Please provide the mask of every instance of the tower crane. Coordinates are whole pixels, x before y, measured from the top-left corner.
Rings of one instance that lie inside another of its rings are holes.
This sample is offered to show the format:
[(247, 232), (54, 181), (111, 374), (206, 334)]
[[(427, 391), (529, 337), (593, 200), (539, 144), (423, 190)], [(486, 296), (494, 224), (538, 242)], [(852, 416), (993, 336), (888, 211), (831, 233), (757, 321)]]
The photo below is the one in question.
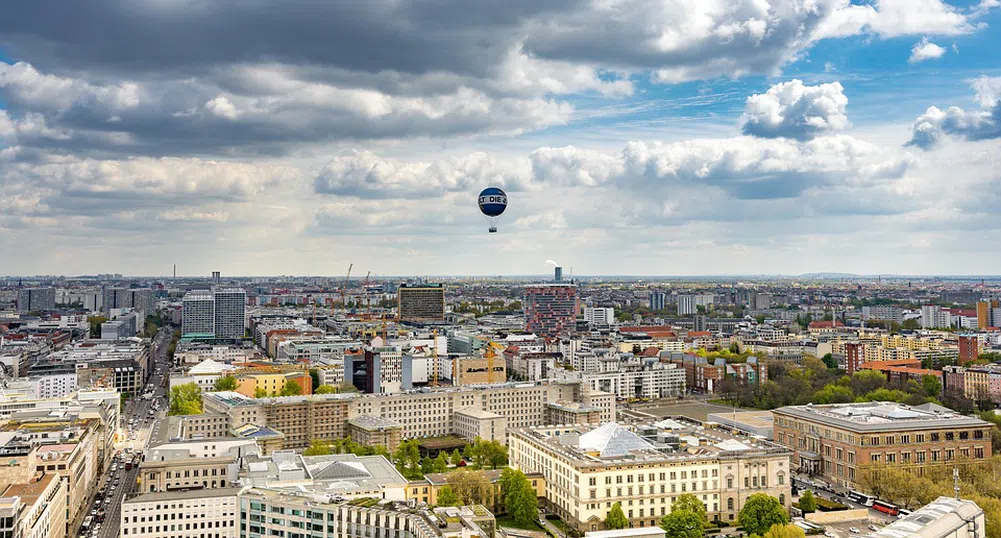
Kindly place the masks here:
[(368, 271), (365, 278), (363, 285), (363, 291), (365, 299), (366, 310), (365, 311), (366, 314), (370, 314), (370, 299), (368, 291), (369, 277), (372, 271)]
[[(350, 277), (351, 271), (353, 267), (353, 263), (351, 263), (347, 272), (344, 282), (340, 288), (340, 292), (341, 304), (342, 308), (346, 308), (345, 295), (345, 291)], [(333, 308), (332, 313), (333, 315)]]

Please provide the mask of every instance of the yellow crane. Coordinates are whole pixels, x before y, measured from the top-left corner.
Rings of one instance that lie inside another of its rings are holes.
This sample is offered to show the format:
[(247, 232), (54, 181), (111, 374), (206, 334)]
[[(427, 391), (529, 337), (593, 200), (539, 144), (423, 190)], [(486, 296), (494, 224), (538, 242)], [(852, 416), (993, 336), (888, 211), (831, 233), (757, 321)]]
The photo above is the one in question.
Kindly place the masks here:
[(493, 384), (494, 360), (497, 355), (497, 351), (494, 349), (502, 351), (505, 348), (500, 344), (491, 340), (487, 342), (487, 349), (484, 356), (487, 360), (487, 370), (488, 368), (487, 383), (489, 384)]

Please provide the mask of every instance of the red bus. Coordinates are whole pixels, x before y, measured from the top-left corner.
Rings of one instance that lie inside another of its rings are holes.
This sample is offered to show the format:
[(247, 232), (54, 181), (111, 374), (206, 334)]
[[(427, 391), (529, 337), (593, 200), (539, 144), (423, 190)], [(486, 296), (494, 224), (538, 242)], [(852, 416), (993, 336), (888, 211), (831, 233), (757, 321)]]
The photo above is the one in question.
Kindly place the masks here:
[(891, 504), (878, 500), (877, 500), (872, 503), (872, 508), (878, 511), (885, 513), (889, 515), (895, 516), (899, 514), (899, 509), (895, 506)]

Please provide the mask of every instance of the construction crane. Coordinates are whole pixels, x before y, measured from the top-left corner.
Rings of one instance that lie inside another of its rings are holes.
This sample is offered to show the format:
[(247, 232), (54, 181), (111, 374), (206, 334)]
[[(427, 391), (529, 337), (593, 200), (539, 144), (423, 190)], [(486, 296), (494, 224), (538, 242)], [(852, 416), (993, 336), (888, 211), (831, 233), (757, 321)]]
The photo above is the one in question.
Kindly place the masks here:
[(438, 386), (438, 363), (437, 340), (437, 327), (433, 331), (433, 343), (432, 341), (433, 359), (432, 365), (433, 373), (433, 386), (436, 387)]
[(485, 357), (487, 360), (487, 370), (488, 368), (487, 384), (492, 384), (494, 365), (494, 360), (497, 354), (496, 349), (501, 350), (505, 349), (502, 345), (492, 340), (490, 340), (487, 345), (487, 349), (485, 353)]
[[(347, 272), (345, 280), (340, 289), (341, 306), (346, 309), (345, 292), (347, 286), (353, 266), (353, 263), (351, 263)], [(333, 313), (333, 307), (332, 309), (332, 315)]]
[(365, 278), (363, 285), (363, 293), (364, 293), (366, 309), (365, 310), (366, 314), (370, 314), (370, 298), (368, 293), (369, 277), (372, 271), (368, 271)]

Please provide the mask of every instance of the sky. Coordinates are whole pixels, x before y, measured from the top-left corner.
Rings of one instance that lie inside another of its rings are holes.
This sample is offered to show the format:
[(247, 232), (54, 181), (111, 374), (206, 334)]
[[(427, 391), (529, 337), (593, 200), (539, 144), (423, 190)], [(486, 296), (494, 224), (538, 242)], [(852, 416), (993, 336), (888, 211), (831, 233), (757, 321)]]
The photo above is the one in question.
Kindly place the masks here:
[[(323, 1), (308, 0), (6, 0), (0, 23), (0, 275), (87, 274), (169, 275), (175, 263), (180, 275), (339, 275), (348, 269), (380, 275), (512, 275), (545, 273), (549, 258), (581, 275), (796, 274), (814, 272), (881, 274), (997, 274), (1001, 265), (1001, 0), (410, 0)], [(509, 203), (494, 235), (477, 207), (477, 193), (490, 185), (507, 191)]]

